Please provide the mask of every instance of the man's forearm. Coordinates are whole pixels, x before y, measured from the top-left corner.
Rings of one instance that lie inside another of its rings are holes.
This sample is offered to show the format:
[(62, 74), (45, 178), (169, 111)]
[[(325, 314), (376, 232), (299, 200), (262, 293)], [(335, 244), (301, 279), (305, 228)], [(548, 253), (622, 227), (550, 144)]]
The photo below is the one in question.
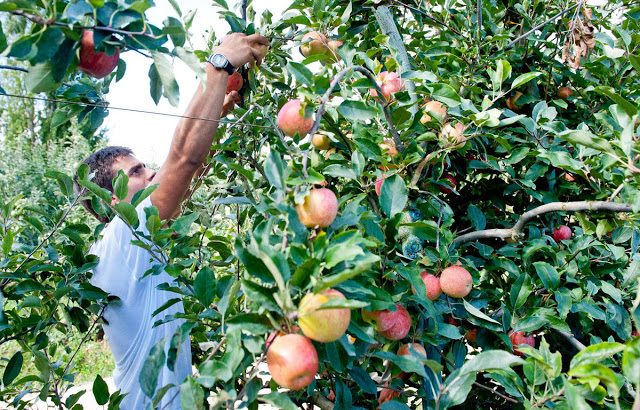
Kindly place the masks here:
[[(193, 167), (194, 173), (198, 169), (206, 158), (216, 132), (223, 106), (228, 75), (224, 70), (216, 69), (210, 64), (205, 64), (205, 70), (207, 75), (206, 86), (200, 85), (192, 98), (187, 109), (184, 114), (185, 117), (195, 117), (181, 119), (175, 131), (172, 141), (169, 155)], [(210, 121), (199, 120), (194, 118), (205, 118)]]

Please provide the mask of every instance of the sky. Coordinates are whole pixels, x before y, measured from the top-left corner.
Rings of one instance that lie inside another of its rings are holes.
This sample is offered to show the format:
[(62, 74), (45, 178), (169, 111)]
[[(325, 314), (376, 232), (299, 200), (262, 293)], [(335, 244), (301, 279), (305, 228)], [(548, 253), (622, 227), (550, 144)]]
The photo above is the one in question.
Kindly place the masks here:
[[(107, 98), (111, 106), (182, 115), (197, 85), (195, 74), (177, 58), (174, 64), (174, 72), (180, 88), (180, 102), (178, 107), (172, 107), (164, 97), (156, 107), (150, 95), (148, 73), (152, 61), (134, 52), (128, 52), (120, 54), (127, 64), (126, 73), (120, 81), (112, 83)], [(168, 152), (175, 127), (180, 118), (129, 112), (111, 109), (105, 123), (110, 145), (119, 145), (131, 148), (140, 160), (158, 166), (162, 164)], [(198, 9), (190, 32), (195, 48), (203, 48), (205, 30), (212, 28), (219, 39), (229, 31), (229, 25), (218, 16), (219, 7), (212, 6), (212, 0), (179, 0), (178, 3), (184, 16), (188, 10)], [(292, 1), (288, 0), (254, 0), (252, 4), (258, 16), (267, 8), (272, 12), (276, 21)], [(160, 25), (167, 16), (177, 16), (168, 0), (156, 0), (155, 7), (147, 11), (147, 16), (152, 23)], [(226, 0), (232, 10), (236, 10), (240, 0)]]

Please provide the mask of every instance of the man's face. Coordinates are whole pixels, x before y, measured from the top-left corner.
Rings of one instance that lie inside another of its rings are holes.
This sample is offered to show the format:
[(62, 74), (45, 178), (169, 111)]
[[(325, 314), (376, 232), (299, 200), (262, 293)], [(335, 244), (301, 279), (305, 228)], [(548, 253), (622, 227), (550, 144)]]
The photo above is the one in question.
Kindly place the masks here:
[(124, 201), (129, 202), (136, 193), (150, 185), (152, 180), (156, 174), (156, 171), (146, 167), (146, 165), (132, 155), (118, 157), (114, 162), (112, 167), (115, 176), (121, 169), (128, 177), (128, 194)]

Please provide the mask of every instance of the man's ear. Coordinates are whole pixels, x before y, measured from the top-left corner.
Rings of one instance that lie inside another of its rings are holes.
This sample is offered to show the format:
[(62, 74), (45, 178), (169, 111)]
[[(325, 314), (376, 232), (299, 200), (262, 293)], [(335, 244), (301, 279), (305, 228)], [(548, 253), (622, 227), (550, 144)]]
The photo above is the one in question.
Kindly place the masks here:
[(111, 201), (110, 205), (113, 206), (119, 202), (118, 198), (114, 195), (111, 196)]

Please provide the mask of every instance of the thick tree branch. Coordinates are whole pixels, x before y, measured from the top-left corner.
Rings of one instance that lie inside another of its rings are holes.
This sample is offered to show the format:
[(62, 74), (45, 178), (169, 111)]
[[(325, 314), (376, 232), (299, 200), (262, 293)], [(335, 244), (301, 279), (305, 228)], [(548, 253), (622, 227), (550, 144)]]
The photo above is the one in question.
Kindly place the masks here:
[(322, 410), (333, 410), (334, 408), (334, 403), (329, 400), (321, 394), (320, 393), (316, 391), (313, 396), (313, 400), (315, 405), (319, 407)]
[(505, 239), (510, 238), (517, 239), (522, 236), (522, 232), (526, 223), (532, 219), (546, 213), (555, 212), (601, 211), (620, 212), (633, 212), (630, 205), (605, 201), (576, 201), (574, 202), (554, 202), (537, 207), (523, 214), (512, 228), (498, 229), (490, 229), (477, 231), (462, 235), (454, 239), (454, 243), (457, 244), (480, 239), (491, 238), (496, 238)]
[(561, 336), (565, 339), (573, 346), (578, 350), (581, 351), (587, 348), (586, 347), (586, 346), (572, 335), (569, 333), (555, 329), (551, 328), (555, 331)]

